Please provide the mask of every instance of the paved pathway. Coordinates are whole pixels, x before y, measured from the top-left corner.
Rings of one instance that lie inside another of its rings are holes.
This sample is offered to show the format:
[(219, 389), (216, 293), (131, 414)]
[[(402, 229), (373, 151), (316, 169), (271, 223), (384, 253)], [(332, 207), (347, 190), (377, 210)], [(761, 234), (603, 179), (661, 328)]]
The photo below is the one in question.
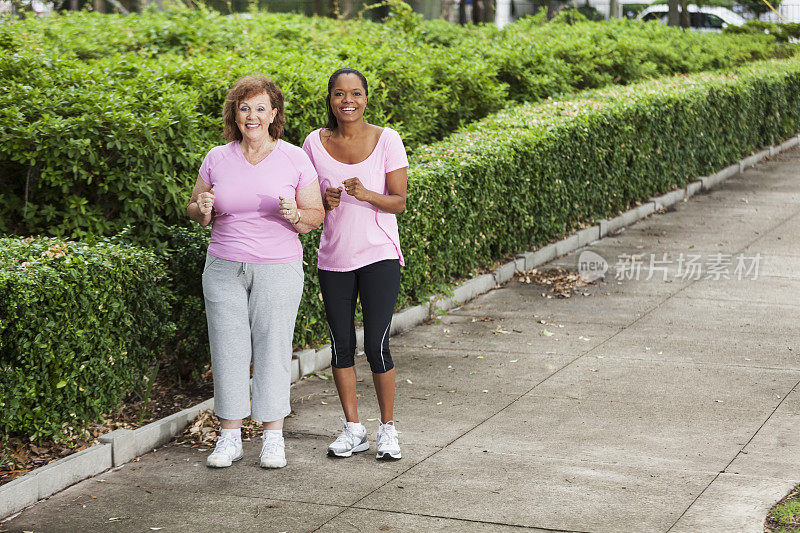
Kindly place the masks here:
[[(314, 377), (293, 388), (295, 416), (287, 423), (288, 467), (277, 472), (259, 469), (257, 443), (247, 443), (245, 460), (224, 471), (204, 468), (204, 452), (170, 445), (120, 469), (73, 486), (0, 526), (8, 531), (226, 531), (256, 526), (261, 531), (516, 531), (525, 528), (554, 531), (762, 531), (765, 511), (800, 478), (800, 327), (800, 151), (794, 149), (664, 213), (656, 215), (590, 247), (613, 265), (621, 254), (640, 255), (644, 263), (639, 280), (609, 280), (568, 299), (546, 298), (539, 287), (514, 281), (435, 321), (393, 339), (393, 354), (398, 365), (397, 419), (405, 459), (394, 463), (378, 463), (371, 452), (344, 461), (326, 458), (324, 449), (338, 429), (339, 410), (332, 383)], [(698, 254), (704, 278), (718, 253), (762, 257), (757, 280), (681, 279), (679, 260)], [(361, 363), (361, 415), (374, 439), (377, 409), (366, 366)], [(660, 260), (666, 251), (668, 262), (648, 280), (650, 253)], [(580, 251), (554, 263), (574, 267)]]

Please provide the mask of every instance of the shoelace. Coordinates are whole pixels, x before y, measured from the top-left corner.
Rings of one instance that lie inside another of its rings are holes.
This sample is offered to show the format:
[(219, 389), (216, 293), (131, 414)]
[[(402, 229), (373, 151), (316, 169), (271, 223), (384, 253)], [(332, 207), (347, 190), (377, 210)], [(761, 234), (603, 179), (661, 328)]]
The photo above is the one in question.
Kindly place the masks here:
[(277, 454), (281, 444), (281, 440), (275, 437), (267, 437), (262, 439), (262, 446), (261, 455), (273, 456)]
[(342, 433), (338, 436), (334, 442), (334, 444), (338, 443), (339, 444), (351, 445), (356, 443), (356, 441), (360, 440), (352, 431), (344, 419), (340, 419), (343, 424), (343, 429)]
[(236, 450), (236, 443), (235, 438), (221, 435), (218, 439), (215, 449), (213, 453), (226, 453), (227, 449), (231, 447), (234, 454)]
[(378, 446), (386, 446), (395, 447), (399, 446), (397, 432), (393, 425), (387, 425), (381, 426), (379, 433), (378, 434)]

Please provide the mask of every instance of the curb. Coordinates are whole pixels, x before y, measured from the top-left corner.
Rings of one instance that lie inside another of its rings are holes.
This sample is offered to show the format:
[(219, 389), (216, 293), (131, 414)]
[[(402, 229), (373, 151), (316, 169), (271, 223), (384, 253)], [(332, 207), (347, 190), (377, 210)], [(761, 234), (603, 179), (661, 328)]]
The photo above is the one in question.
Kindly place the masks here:
[[(711, 175), (689, 183), (684, 187), (650, 199), (646, 202), (609, 220), (599, 220), (597, 225), (586, 228), (537, 250), (516, 255), (515, 259), (502, 265), (491, 273), (478, 276), (462, 283), (454, 288), (451, 295), (436, 295), (429, 298), (428, 302), (401, 310), (393, 315), (390, 330), (391, 337), (428, 321), (436, 313), (450, 310), (509, 281), (517, 272), (529, 270), (596, 241), (623, 228), (699, 193), (708, 190), (768, 157), (800, 145), (800, 134), (782, 143), (757, 152)], [(78, 482), (114, 467), (118, 467), (168, 442), (188, 425), (202, 410), (213, 409), (213, 398), (135, 430), (118, 429), (100, 437), (101, 443), (39, 468), (0, 487), (0, 518), (5, 518)], [(330, 343), (316, 350), (308, 349), (292, 354), (292, 383), (299, 381), (302, 377), (330, 367), (331, 351)], [(358, 347), (363, 348), (363, 327), (356, 331)]]

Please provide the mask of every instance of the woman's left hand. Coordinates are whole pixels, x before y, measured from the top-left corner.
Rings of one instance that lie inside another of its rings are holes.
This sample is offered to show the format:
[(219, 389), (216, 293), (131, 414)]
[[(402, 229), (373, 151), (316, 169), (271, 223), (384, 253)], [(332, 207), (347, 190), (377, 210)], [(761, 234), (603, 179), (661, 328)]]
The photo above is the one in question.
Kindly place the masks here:
[(344, 185), (346, 193), (360, 201), (369, 201), (368, 199), (371, 191), (365, 188), (357, 176), (343, 181), (342, 184)]
[(283, 218), (290, 222), (292, 224), (296, 224), (299, 220), (299, 215), (296, 201), (292, 198), (285, 198), (279, 195), (279, 211)]

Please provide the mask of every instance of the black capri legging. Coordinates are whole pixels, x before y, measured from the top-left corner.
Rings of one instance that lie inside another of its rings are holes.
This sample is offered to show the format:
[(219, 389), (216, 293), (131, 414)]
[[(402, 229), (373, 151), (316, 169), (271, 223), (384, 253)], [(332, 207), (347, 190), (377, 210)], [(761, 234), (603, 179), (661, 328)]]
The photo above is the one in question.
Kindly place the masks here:
[(332, 358), (331, 365), (336, 368), (346, 368), (354, 366), (354, 356), (356, 348), (356, 340), (354, 319), (357, 297), (360, 297), (363, 314), (365, 352), (373, 373), (383, 373), (394, 368), (389, 349), (389, 331), (392, 317), (400, 286), (400, 266), (397, 259), (379, 261), (352, 271), (342, 272), (319, 270), (319, 280), (331, 337)]

